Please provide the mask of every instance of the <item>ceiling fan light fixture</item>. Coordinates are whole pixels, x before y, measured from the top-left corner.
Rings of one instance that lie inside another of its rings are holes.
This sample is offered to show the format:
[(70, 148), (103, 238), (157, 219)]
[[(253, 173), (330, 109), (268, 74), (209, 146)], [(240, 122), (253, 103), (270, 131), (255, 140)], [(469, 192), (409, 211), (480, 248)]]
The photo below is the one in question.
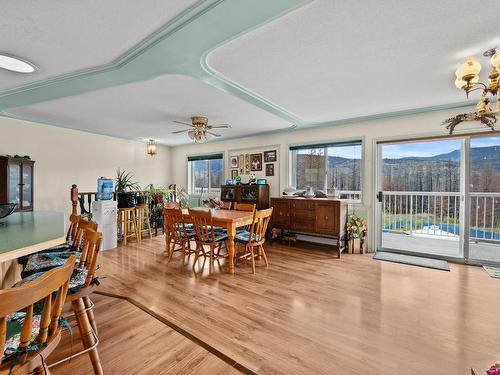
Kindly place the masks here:
[(10, 54), (0, 53), (0, 68), (14, 72), (21, 73), (33, 73), (39, 69), (32, 63), (26, 60), (16, 56)]

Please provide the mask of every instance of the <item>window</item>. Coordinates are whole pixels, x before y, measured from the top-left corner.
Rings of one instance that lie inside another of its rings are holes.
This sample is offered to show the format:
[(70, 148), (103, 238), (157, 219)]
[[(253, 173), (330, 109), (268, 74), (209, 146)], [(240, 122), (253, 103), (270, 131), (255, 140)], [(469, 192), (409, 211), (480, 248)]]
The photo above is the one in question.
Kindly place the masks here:
[(202, 192), (207, 193), (220, 193), (220, 187), (223, 183), (224, 174), (223, 161), (223, 154), (210, 154), (212, 155), (198, 156), (192, 156), (188, 157), (189, 189), (189, 194), (201, 194)]
[(339, 192), (341, 197), (356, 201), (361, 200), (361, 169), (362, 141), (347, 142), (312, 145), (296, 146), (290, 147), (291, 158), (292, 162), (292, 184), (299, 189), (303, 189), (310, 185), (315, 190), (327, 191), (335, 187)]

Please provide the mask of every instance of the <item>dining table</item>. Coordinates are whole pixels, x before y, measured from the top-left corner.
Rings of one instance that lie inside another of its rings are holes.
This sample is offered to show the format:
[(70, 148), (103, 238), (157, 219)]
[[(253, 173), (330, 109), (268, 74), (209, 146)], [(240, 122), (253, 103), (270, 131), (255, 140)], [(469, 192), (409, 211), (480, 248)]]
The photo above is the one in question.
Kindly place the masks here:
[(31, 212), (15, 212), (7, 217), (0, 220), (0, 289), (7, 288), (11, 286), (20, 279), (20, 275), (21, 267), (18, 262), (18, 258), (29, 255), (34, 253), (65, 242), (65, 227), (64, 214), (55, 212), (39, 211), (33, 211)]
[[(212, 212), (213, 225), (226, 229), (228, 240), (228, 247), (227, 245), (229, 264), (229, 273), (234, 275), (234, 264), (235, 244), (234, 240), (237, 228), (252, 224), (253, 218), (253, 212), (222, 209), (218, 209)], [(188, 209), (183, 209), (183, 220), (186, 222), (191, 222)], [(192, 208), (195, 209), (201, 209), (208, 210), (208, 208), (203, 208)]]

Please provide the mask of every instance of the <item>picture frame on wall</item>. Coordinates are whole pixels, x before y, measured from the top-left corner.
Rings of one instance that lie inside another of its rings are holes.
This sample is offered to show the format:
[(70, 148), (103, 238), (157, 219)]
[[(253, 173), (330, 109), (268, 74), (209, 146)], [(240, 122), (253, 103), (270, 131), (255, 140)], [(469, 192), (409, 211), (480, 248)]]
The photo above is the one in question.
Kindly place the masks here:
[(249, 175), (251, 170), (251, 155), (249, 154), (245, 154), (245, 168), (244, 173), (245, 175)]
[(250, 157), (250, 170), (253, 171), (262, 171), (262, 154), (260, 153), (258, 154), (251, 154)]
[(242, 154), (238, 156), (238, 166), (240, 176), (245, 174), (245, 155)]
[(277, 160), (277, 151), (275, 150), (272, 150), (268, 151), (264, 151), (264, 161), (265, 163), (276, 162)]
[(274, 176), (274, 164), (266, 164), (265, 171), (265, 175), (268, 176)]
[(237, 156), (233, 156), (230, 158), (230, 162), (231, 168), (238, 168), (238, 158)]
[(239, 170), (238, 169), (235, 169), (231, 170), (231, 178), (232, 180), (236, 180), (236, 178), (237, 178), (239, 174)]

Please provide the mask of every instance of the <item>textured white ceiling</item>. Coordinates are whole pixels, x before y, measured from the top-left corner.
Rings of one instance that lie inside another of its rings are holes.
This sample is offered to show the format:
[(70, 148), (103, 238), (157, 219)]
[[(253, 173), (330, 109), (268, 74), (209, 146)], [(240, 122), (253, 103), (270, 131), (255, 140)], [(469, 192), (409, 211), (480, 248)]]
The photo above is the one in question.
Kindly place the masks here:
[(115, 59), (184, 10), (197, 2), (197, 0), (148, 0), (134, 1), (112, 0), (101, 1), (97, 0), (0, 0), (0, 52), (15, 54), (32, 62), (41, 69), (33, 74), (20, 74), (0, 69), (0, 91), (42, 79), (108, 63)]
[(476, 54), (500, 44), (499, 14), (500, 4), (499, 0), (484, 0), (479, 3), (471, 0), (357, 0), (345, 1), (317, 0), (222, 46), (209, 55), (209, 65), (224, 75), (309, 122), (321, 122), (465, 101), (465, 95), (453, 87), (454, 71), (461, 59), (470, 54)]
[(172, 131), (187, 129), (183, 125), (175, 124), (172, 120), (189, 122), (192, 115), (206, 115), (209, 119), (209, 123), (228, 123), (232, 125), (232, 129), (220, 129), (216, 130), (225, 138), (249, 135), (255, 133), (287, 128), (291, 125), (285, 121), (238, 98), (190, 77), (178, 75), (167, 75), (155, 79), (110, 88), (22, 107), (9, 109), (8, 113), (28, 119), (36, 119), (45, 122), (85, 131), (138, 140), (153, 138), (162, 144), (173, 145), (192, 143), (186, 134), (172, 135)]

